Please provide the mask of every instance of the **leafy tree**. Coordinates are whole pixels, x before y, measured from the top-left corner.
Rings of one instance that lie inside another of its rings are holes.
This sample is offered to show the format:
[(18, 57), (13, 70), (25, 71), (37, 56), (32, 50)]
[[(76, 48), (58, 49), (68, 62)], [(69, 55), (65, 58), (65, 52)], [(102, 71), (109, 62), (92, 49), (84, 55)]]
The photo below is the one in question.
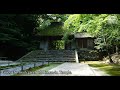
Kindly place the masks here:
[[(38, 15), (32, 14), (0, 14), (0, 45), (1, 51), (3, 51), (8, 50), (5, 52), (10, 52), (18, 48), (22, 48), (26, 50), (27, 51), (34, 50), (32, 49), (37, 49), (37, 47), (38, 41), (34, 40), (34, 33), (33, 33), (35, 29), (36, 26), (38, 25), (36, 21), (38, 17)], [(4, 47), (6, 48), (1, 48)], [(2, 50), (3, 49), (5, 50)]]
[(99, 50), (105, 50), (107, 51), (110, 58), (111, 63), (112, 61), (110, 55), (110, 49), (115, 46), (116, 48), (116, 53), (120, 52), (119, 51), (120, 43), (120, 15), (118, 14), (0, 14), (0, 46), (4, 45), (15, 47), (21, 47), (27, 50), (28, 51), (30, 51), (38, 48), (39, 42), (39, 41), (34, 38), (36, 34), (41, 33), (41, 30), (44, 30), (52, 24), (50, 23), (56, 22), (60, 22), (64, 23), (64, 30), (66, 30), (66, 34), (65, 32), (64, 35), (63, 39), (67, 41), (68, 41), (68, 36), (69, 34), (73, 34), (77, 32), (87, 32), (91, 34), (96, 38), (95, 42), (96, 46), (95, 48)]
[(46, 28), (51, 25), (52, 22), (63, 22), (67, 19), (68, 15), (64, 14), (41, 14), (43, 15), (38, 15), (38, 20), (37, 21), (39, 25), (38, 24), (37, 30), (40, 31), (42, 29)]
[[(119, 22), (120, 22), (119, 18), (120, 16), (116, 14), (73, 14), (75, 15), (70, 15), (68, 19), (66, 20), (64, 26), (65, 24), (65, 28), (70, 29), (70, 32), (83, 32), (85, 31), (91, 34), (96, 37), (96, 42), (95, 40), (96, 45), (96, 49), (101, 50), (107, 50), (108, 54), (109, 57), (111, 62), (112, 62), (112, 60), (110, 54), (110, 50), (113, 45), (116, 45), (117, 48), (120, 44), (119, 42), (120, 38), (120, 31), (119, 24), (120, 26)], [(118, 47), (116, 51), (118, 52)]]
[[(11, 48), (13, 49), (18, 48), (22, 48), (26, 50), (26, 51), (30, 51), (33, 50), (38, 49), (39, 45), (39, 39), (38, 41), (35, 37), (37, 33), (41, 33), (40, 31), (45, 28), (49, 26), (52, 22), (64, 22), (64, 21), (67, 17), (67, 15), (61, 14), (0, 14), (0, 46), (3, 50), (3, 48), (1, 47), (6, 46), (6, 49)], [(5, 51), (5, 48), (4, 49)]]

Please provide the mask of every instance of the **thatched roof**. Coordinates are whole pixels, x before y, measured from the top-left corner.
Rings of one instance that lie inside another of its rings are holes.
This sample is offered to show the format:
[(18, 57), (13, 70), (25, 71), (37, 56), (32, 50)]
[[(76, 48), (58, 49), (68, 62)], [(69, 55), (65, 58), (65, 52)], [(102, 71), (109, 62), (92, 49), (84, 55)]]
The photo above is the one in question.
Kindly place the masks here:
[(63, 34), (67, 31), (63, 29), (63, 25), (62, 25), (58, 23), (59, 24), (53, 24), (49, 26), (44, 29), (40, 30), (39, 35), (40, 36), (60, 36), (65, 35)]
[(86, 32), (84, 32), (82, 33), (78, 32), (74, 34), (74, 37), (77, 38), (93, 38), (93, 36)]
[[(62, 36), (68, 31), (63, 28), (63, 24), (59, 22), (55, 22), (53, 23), (49, 26), (42, 30), (40, 30), (39, 35), (40, 36), (54, 36), (52, 37), (57, 36)], [(83, 33), (79, 32), (75, 33), (76, 34), (72, 33), (71, 32), (70, 36), (74, 36), (76, 38), (93, 38), (93, 36), (88, 33), (84, 32)]]

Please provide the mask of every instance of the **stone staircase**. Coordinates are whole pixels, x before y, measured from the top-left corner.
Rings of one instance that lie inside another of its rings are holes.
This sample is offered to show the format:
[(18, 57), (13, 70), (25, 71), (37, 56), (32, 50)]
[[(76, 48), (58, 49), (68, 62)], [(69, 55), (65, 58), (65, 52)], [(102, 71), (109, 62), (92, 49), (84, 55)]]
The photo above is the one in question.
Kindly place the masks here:
[(46, 50), (48, 51), (40, 50), (34, 50), (36, 51), (32, 51), (27, 54), (19, 59), (18, 61), (27, 62), (40, 62), (38, 61), (42, 62), (40, 61), (54, 62), (75, 62), (76, 61), (76, 57), (75, 52), (74, 50)]

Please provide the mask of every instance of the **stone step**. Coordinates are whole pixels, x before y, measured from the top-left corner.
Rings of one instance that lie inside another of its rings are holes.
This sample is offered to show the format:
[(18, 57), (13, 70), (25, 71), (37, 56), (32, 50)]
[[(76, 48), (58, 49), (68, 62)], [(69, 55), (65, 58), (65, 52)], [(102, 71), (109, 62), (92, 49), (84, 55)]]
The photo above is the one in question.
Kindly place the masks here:
[(23, 60), (29, 59), (30, 60), (55, 60), (53, 59), (58, 60), (72, 60), (76, 58), (34, 58), (28, 59), (30, 58), (25, 58), (21, 60)]
[(48, 58), (44, 59), (45, 58), (42, 58), (38, 59), (26, 59), (21, 61), (30, 61), (28, 62), (33, 61), (75, 61), (75, 58), (69, 59), (56, 59), (50, 58), (52, 59)]
[[(51, 57), (55, 57), (60, 58), (58, 57), (69, 58), (74, 58), (76, 56), (74, 55), (64, 55), (66, 56), (60, 55), (40, 55), (38, 56), (27, 56), (27, 58), (33, 58), (31, 57), (37, 58), (44, 57), (42, 58)], [(26, 58), (25, 56), (24, 58)]]
[(37, 60), (42, 61), (42, 60), (45, 61), (75, 61), (75, 51), (71, 50), (49, 50), (45, 52), (46, 51), (40, 50), (35, 50), (37, 51), (32, 51), (31, 53), (26, 55), (19, 60), (24, 61), (39, 61)]
[(49, 57), (50, 58), (54, 57), (59, 58), (74, 58), (76, 56), (34, 56), (32, 57), (28, 56), (30, 57), (23, 57), (26, 58), (44, 58)]
[(57, 53), (61, 54), (66, 53), (70, 54), (74, 54), (74, 52), (40, 52), (42, 53), (39, 52), (35, 54), (53, 54)]
[(56, 53), (52, 54), (30, 54), (30, 56), (39, 55), (70, 55), (68, 56), (72, 55), (76, 55), (74, 54), (63, 53), (63, 54)]
[(67, 62), (65, 61), (70, 62), (75, 62), (75, 60), (42, 60), (30, 61), (25, 61), (27, 60), (21, 62)]

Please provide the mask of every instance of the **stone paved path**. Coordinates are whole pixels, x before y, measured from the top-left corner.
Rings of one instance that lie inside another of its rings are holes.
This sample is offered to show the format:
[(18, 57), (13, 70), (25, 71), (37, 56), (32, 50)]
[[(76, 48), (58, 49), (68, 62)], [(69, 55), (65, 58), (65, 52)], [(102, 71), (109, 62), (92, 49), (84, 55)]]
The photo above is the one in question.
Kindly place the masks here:
[[(22, 76), (25, 76), (111, 76), (102, 71), (97, 68), (90, 67), (88, 64), (82, 63), (73, 63), (67, 62), (69, 63), (64, 63), (58, 66), (55, 66), (57, 67), (51, 69), (47, 72), (46, 72), (43, 74), (40, 73), (41, 70), (44, 71), (45, 71), (47, 67), (39, 70), (37, 70), (38, 73), (37, 74), (33, 74), (33, 75), (32, 74), (26, 75), (26, 74)], [(7, 72), (5, 71), (10, 72), (11, 72), (15, 71), (16, 72), (14, 73), (19, 72), (21, 71), (21, 67), (19, 66), (17, 67), (4, 70), (1, 70), (1, 72)], [(1, 74), (0, 76), (9, 76), (14, 74), (12, 73), (0, 73)], [(27, 64), (29, 65), (24, 65), (24, 69), (29, 69), (27, 68), (33, 67), (33, 64)], [(37, 66), (41, 65), (41, 63), (37, 63), (39, 64)]]
[(62, 64), (50, 70), (49, 71), (47, 74), (43, 74), (42, 76), (109, 76), (109, 75), (102, 71), (96, 68), (91, 67), (87, 64), (81, 63), (66, 63)]

